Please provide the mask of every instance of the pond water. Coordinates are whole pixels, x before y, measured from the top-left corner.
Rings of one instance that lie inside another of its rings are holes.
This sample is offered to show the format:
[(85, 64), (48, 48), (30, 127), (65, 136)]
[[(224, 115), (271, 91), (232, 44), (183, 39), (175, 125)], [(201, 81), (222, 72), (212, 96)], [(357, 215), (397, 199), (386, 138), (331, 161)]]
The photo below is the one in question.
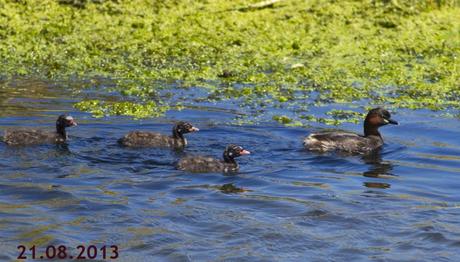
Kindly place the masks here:
[[(120, 261), (141, 261), (149, 258), (158, 261), (364, 261), (460, 261), (460, 139), (460, 120), (443, 116), (443, 112), (395, 110), (394, 117), (401, 125), (381, 128), (386, 144), (380, 152), (367, 157), (357, 156), (319, 155), (302, 150), (302, 138), (319, 128), (284, 127), (274, 122), (255, 125), (231, 125), (232, 121), (241, 110), (226, 102), (180, 111), (171, 111), (163, 118), (136, 120), (125, 117), (92, 118), (89, 114), (77, 111), (72, 106), (81, 94), (61, 83), (50, 84), (31, 80), (0, 84), (0, 130), (18, 125), (52, 129), (57, 115), (69, 111), (80, 125), (70, 130), (71, 141), (65, 146), (46, 145), (29, 147), (9, 147), (0, 143), (0, 260), (14, 260), (19, 256), (18, 245), (37, 246), (41, 253), (47, 245), (64, 245), (74, 250), (77, 245), (118, 245)], [(189, 146), (182, 152), (159, 149), (130, 149), (119, 147), (115, 141), (129, 130), (139, 129), (170, 133), (172, 123), (177, 120), (188, 120), (200, 128), (200, 132), (188, 135)], [(238, 159), (241, 167), (238, 174), (192, 174), (174, 169), (174, 162), (188, 153), (220, 157), (227, 143), (238, 143), (253, 153)], [(220, 190), (222, 185), (230, 183), (246, 191), (237, 193), (230, 193)], [(361, 125), (345, 124), (339, 128), (361, 132)]]

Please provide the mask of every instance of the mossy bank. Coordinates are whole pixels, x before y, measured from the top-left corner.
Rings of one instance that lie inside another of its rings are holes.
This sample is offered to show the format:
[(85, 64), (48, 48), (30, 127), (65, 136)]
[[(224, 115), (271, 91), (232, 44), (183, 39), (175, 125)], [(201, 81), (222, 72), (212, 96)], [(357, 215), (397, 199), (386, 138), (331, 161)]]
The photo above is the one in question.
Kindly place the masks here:
[[(437, 0), (408, 1), (384, 0), (364, 1), (282, 0), (270, 5), (259, 7), (252, 5), (259, 1), (226, 1), (222, 0), (194, 1), (156, 1), (138, 0), (130, 1), (0, 0), (0, 74), (4, 76), (30, 76), (54, 79), (108, 79), (113, 82), (111, 90), (120, 93), (120, 101), (89, 100), (78, 103), (77, 107), (100, 116), (108, 114), (126, 114), (138, 117), (159, 116), (168, 110), (184, 106), (172, 102), (158, 91), (169, 88), (203, 87), (207, 90), (207, 100), (215, 101), (239, 98), (239, 105), (262, 109), (267, 106), (288, 108), (292, 115), (274, 115), (274, 119), (286, 124), (302, 125), (312, 120), (338, 124), (342, 121), (355, 121), (362, 116), (353, 111), (329, 111), (330, 120), (309, 114), (309, 108), (330, 103), (346, 103), (357, 102), (361, 105), (383, 105), (392, 108), (460, 109), (460, 14), (459, 1)], [(264, 110), (254, 110), (263, 115)]]

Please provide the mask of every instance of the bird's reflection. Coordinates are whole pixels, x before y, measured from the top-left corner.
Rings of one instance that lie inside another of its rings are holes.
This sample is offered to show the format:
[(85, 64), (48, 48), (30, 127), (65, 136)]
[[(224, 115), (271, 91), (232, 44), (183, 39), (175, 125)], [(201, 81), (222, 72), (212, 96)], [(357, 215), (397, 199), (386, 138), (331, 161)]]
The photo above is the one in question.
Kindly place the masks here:
[[(391, 172), (393, 169), (393, 165), (391, 162), (382, 160), (381, 149), (373, 151), (372, 153), (363, 156), (362, 158), (365, 163), (369, 165), (369, 170), (362, 173), (364, 177), (381, 178), (385, 177), (387, 178), (390, 176), (396, 176)], [(392, 187), (389, 183), (378, 182), (364, 182), (364, 186), (371, 188), (379, 188), (384, 189)]]
[(57, 143), (59, 144), (55, 144), (56, 153), (60, 155), (67, 155), (71, 154), (71, 152), (69, 148), (69, 145), (66, 143)]

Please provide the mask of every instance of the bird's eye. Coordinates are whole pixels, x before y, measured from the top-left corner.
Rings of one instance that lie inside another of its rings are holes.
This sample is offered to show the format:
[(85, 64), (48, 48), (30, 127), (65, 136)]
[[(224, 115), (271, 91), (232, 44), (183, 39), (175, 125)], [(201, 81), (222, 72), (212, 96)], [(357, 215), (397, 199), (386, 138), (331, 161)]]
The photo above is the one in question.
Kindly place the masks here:
[(387, 119), (391, 117), (389, 112), (386, 111), (382, 113), (381, 117), (386, 118)]

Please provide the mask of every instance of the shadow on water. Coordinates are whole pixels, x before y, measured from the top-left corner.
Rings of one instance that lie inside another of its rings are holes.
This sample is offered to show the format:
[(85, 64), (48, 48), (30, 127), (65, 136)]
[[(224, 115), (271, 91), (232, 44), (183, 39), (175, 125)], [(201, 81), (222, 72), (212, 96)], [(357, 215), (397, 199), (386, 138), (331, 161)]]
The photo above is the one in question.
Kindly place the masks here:
[[(26, 147), (8, 147), (0, 142), (0, 259), (13, 261), (17, 256), (16, 247), (20, 244), (46, 246), (51, 244), (72, 246), (117, 244), (123, 252), (121, 256), (122, 261), (150, 258), (169, 260), (220, 260), (235, 259), (261, 261), (301, 261), (307, 258), (331, 257), (340, 260), (402, 260), (407, 261), (434, 260), (440, 257), (457, 260), (460, 235), (459, 210), (460, 162), (459, 121), (422, 111), (397, 110), (396, 115), (402, 126), (382, 130), (386, 143), (382, 150), (363, 156), (318, 155), (303, 150), (301, 141), (312, 129), (284, 127), (272, 122), (256, 125), (229, 125), (242, 109), (224, 101), (217, 105), (204, 102), (182, 111), (170, 111), (164, 118), (137, 120), (121, 117), (94, 118), (72, 108), (72, 102), (78, 100), (78, 94), (45, 82), (28, 80), (0, 84), (0, 129), (21, 126), (52, 130), (57, 114), (70, 111), (80, 125), (69, 131), (71, 140), (67, 144)], [(200, 132), (188, 135), (189, 145), (182, 151), (146, 148), (123, 148), (116, 141), (131, 129), (152, 130), (166, 134), (171, 133), (171, 124), (178, 120), (188, 120), (200, 128)], [(187, 155), (203, 155), (220, 158), (227, 143), (238, 143), (251, 151), (251, 155), (238, 158), (241, 170), (235, 174), (193, 174), (176, 170), (173, 163)], [(360, 133), (361, 126), (348, 124), (342, 128)]]
[[(393, 165), (391, 162), (382, 160), (382, 156), (381, 154), (382, 149), (380, 148), (362, 157), (363, 161), (369, 166), (369, 170), (362, 173), (364, 177), (377, 178), (390, 178), (396, 176), (391, 172), (393, 169)], [(364, 182), (364, 186), (371, 188), (378, 188), (385, 189), (391, 187), (391, 183), (379, 182)]]

